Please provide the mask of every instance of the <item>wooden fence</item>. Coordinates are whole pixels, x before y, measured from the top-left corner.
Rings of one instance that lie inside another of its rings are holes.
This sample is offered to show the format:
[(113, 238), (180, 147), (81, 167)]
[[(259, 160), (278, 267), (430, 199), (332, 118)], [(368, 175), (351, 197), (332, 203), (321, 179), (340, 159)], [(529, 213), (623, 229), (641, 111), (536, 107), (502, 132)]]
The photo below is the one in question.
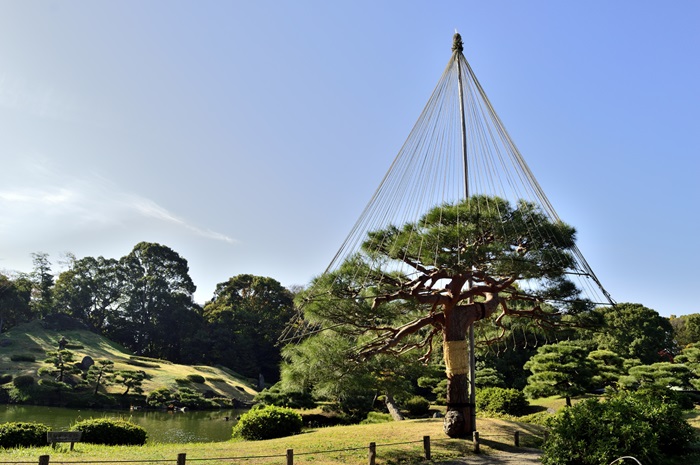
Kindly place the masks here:
[[(284, 455), (249, 456), (241, 457), (197, 458), (191, 458), (189, 462), (200, 461), (227, 461), (231, 462), (263, 458), (273, 458), (277, 457), (286, 459), (286, 465), (294, 465), (295, 453), (293, 449), (288, 449)], [(173, 463), (177, 465), (186, 465), (188, 460), (186, 453), (178, 453), (176, 458), (169, 460), (111, 460), (107, 463)], [(430, 436), (424, 436), (421, 441), (386, 444), (379, 445), (379, 447), (384, 447), (395, 446), (405, 444), (414, 444), (422, 442), (423, 448), (423, 457), (427, 460), (431, 460), (431, 440)], [(367, 448), (367, 465), (375, 465), (377, 456), (377, 449), (378, 445), (372, 441)], [(347, 448), (345, 449), (317, 451), (305, 453), (300, 453), (295, 455), (299, 456), (314, 454), (334, 453), (347, 451), (360, 450), (365, 448)], [(481, 438), (478, 432), (474, 432), (472, 439), (473, 450), (475, 454), (480, 452)], [(77, 464), (106, 463), (102, 460), (88, 461), (68, 461), (61, 459), (56, 463), (67, 464)], [(521, 439), (523, 435), (520, 431), (514, 431), (512, 438), (512, 444), (516, 447), (520, 447)], [(38, 465), (50, 465), (51, 462), (50, 455), (40, 455), (38, 461)], [(0, 461), (0, 465), (7, 464), (33, 464), (37, 462), (22, 462), (14, 461), (10, 462)], [(547, 436), (545, 432), (545, 441)]]

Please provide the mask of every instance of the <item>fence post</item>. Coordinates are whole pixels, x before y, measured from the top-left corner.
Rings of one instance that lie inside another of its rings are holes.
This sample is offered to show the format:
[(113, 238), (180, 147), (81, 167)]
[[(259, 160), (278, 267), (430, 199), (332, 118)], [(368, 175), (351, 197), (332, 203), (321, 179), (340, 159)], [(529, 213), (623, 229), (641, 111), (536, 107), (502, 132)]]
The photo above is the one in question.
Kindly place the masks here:
[(431, 451), (430, 436), (424, 436), (423, 438), (423, 442), (425, 455), (425, 459), (427, 460), (431, 460)]
[(474, 431), (473, 434), (473, 446), (475, 454), (480, 452), (480, 446), (479, 435), (478, 431)]
[(287, 461), (287, 465), (293, 465), (294, 460), (294, 456), (293, 449), (287, 449), (286, 455)]
[(519, 431), (515, 431), (514, 434), (514, 446), (516, 447), (520, 447), (520, 433)]
[(48, 455), (42, 455), (40, 456), (39, 457), (39, 462), (38, 460), (39, 465), (47, 465), (49, 464), (50, 456)]
[(372, 441), (369, 445), (369, 452), (368, 461), (369, 465), (375, 465), (376, 457), (376, 443)]
[(177, 465), (185, 465), (186, 463), (186, 453), (179, 453), (177, 457)]

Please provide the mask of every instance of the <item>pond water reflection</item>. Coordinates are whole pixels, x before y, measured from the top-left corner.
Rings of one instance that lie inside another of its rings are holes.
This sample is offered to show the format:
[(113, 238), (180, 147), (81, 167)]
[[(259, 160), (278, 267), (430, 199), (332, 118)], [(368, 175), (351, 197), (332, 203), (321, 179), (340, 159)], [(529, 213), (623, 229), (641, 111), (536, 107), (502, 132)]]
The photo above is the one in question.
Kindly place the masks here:
[(230, 440), (232, 429), (237, 417), (246, 410), (187, 411), (183, 412), (138, 410), (132, 411), (117, 411), (82, 409), (74, 409), (25, 405), (0, 405), (0, 423), (11, 422), (35, 422), (44, 424), (57, 431), (69, 429), (71, 424), (84, 419), (108, 417), (125, 419), (144, 428), (148, 434), (148, 442), (173, 443), (204, 442), (217, 442)]

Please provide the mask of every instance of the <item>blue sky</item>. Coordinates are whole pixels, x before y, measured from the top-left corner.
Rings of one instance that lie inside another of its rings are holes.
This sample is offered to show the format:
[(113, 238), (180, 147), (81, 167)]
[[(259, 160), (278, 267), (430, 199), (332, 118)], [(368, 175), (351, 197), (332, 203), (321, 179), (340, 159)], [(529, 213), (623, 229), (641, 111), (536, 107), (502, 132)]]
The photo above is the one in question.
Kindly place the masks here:
[(379, 183), (419, 115), (449, 59), (454, 29), (463, 36), (466, 56), (510, 134), (562, 219), (577, 228), (580, 250), (616, 302), (639, 302), (666, 315), (700, 312), (696, 295), (699, 253), (700, 149), (700, 3), (693, 1), (441, 1), (176, 1), (0, 1), (0, 270), (32, 271), (31, 252), (47, 252), (59, 271), (61, 255), (122, 257), (140, 240), (166, 244), (188, 260), (200, 303), (210, 299), (216, 284), (242, 272), (273, 277), (285, 285), (304, 284), (326, 268)]

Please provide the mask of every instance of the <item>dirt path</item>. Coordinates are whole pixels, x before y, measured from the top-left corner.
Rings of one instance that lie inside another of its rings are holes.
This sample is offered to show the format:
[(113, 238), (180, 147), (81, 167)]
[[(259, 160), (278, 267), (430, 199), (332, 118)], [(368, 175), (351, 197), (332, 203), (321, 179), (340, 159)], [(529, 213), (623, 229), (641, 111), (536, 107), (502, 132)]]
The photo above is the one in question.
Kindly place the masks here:
[(541, 450), (536, 449), (522, 448), (517, 452), (510, 452), (500, 451), (493, 453), (483, 453), (471, 455), (461, 458), (437, 463), (440, 465), (540, 465)]

